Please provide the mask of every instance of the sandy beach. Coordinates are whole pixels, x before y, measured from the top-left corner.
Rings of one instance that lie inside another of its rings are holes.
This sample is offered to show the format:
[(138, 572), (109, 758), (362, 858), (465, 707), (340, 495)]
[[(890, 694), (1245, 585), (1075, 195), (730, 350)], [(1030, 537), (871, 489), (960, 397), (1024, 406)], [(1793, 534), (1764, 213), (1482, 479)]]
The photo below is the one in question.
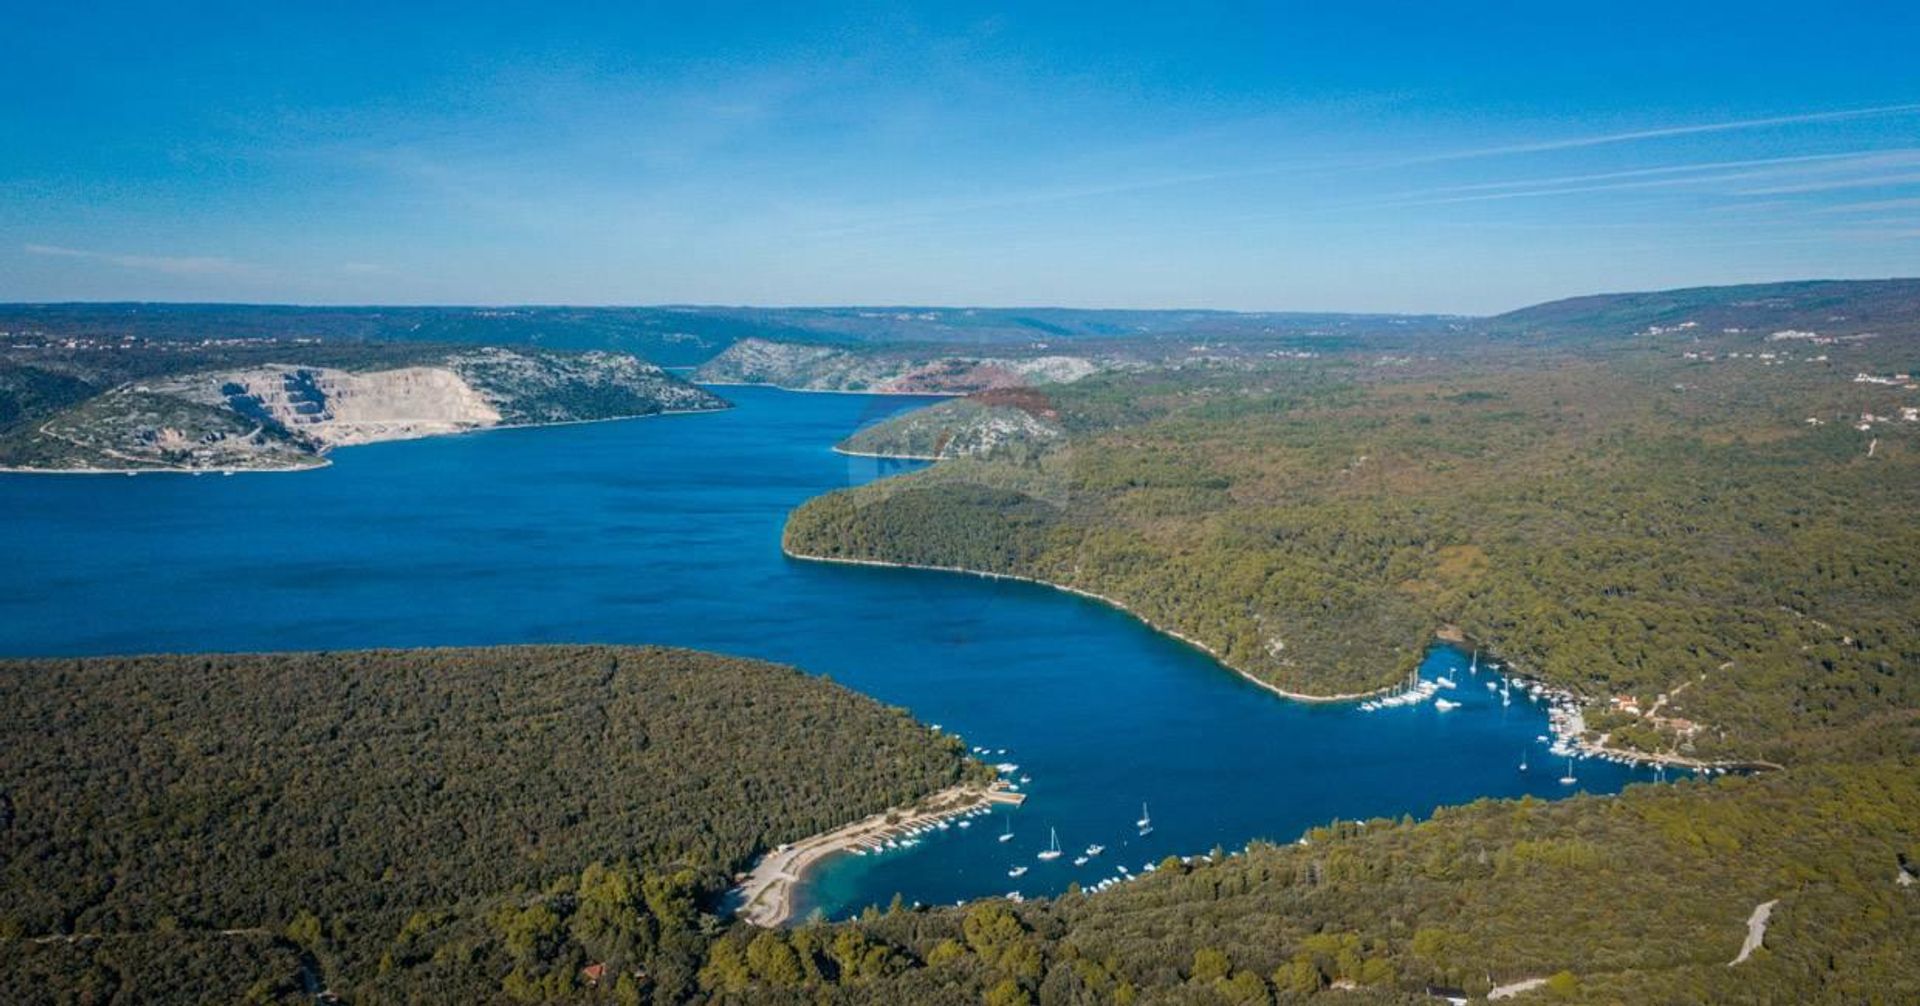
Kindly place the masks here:
[(734, 889), (741, 895), (738, 916), (750, 924), (774, 928), (791, 921), (794, 913), (794, 890), (811, 867), (830, 855), (879, 846), (913, 828), (930, 825), (998, 803), (1018, 805), (1025, 797), (1007, 788), (1003, 782), (986, 785), (974, 783), (957, 785), (928, 796), (912, 806), (893, 808), (828, 832), (818, 834), (778, 848), (762, 857)]

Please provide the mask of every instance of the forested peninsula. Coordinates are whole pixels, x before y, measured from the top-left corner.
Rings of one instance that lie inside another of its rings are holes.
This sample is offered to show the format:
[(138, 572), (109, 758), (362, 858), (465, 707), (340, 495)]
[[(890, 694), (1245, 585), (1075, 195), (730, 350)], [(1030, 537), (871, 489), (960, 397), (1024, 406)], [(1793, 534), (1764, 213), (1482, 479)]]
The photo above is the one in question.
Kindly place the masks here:
[[(1880, 331), (1872, 339), (1653, 327), (1575, 346), (1481, 336), (1427, 354), (1185, 365), (1032, 388), (1031, 420), (1048, 431), (958, 452), (927, 470), (814, 499), (791, 515), (783, 541), (793, 555), (957, 568), (1028, 577), (1108, 597), (1156, 625), (1202, 643), (1229, 665), (1290, 692), (1358, 693), (1402, 680), (1443, 625), (1525, 674), (1588, 699), (1591, 726), (1617, 747), (1703, 758), (1784, 762), (1824, 732), (1920, 704), (1920, 628), (1912, 617), (1920, 542), (1920, 424), (1908, 368), (1920, 335)], [(979, 443), (980, 418), (1011, 407), (1003, 402), (922, 409), (858, 434), (849, 445)]]
[(954, 741), (852, 691), (784, 667), (681, 650), (562, 646), (248, 656), (221, 655), (0, 662), (0, 762), (7, 780), (0, 808), (0, 998), (12, 1003), (305, 1001), (326, 988), (353, 1002), (478, 1001), (508, 995), (536, 1002), (580, 989), (582, 968), (605, 964), (605, 992), (644, 985), (658, 1002), (692, 995), (711, 935), (722, 927), (713, 900), (759, 852), (987, 774)]

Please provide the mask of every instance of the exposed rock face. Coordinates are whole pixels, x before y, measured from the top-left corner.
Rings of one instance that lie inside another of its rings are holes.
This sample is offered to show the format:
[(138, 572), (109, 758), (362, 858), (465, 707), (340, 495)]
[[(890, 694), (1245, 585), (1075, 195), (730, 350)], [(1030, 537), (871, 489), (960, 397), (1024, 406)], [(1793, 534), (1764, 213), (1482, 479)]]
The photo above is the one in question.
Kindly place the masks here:
[(309, 467), (324, 463), (321, 456), (333, 447), (461, 432), (508, 424), (523, 425), (620, 418), (728, 407), (725, 401), (630, 355), (604, 352), (564, 354), (541, 351), (486, 348), (456, 352), (418, 364), (367, 371), (286, 363), (261, 365), (242, 370), (198, 372), (115, 389), (54, 416), (39, 428), (41, 469), (244, 469)]
[[(364, 373), (285, 366), (221, 375), (205, 375), (219, 380), (218, 394), (237, 412), (274, 422), (325, 447), (451, 433), (497, 425), (502, 420), (499, 410), (454, 370), (435, 367), (412, 367)], [(204, 387), (183, 388), (197, 398)]]
[(1083, 357), (1053, 355), (1027, 358), (942, 356), (890, 351), (858, 352), (833, 347), (746, 339), (736, 343), (699, 369), (696, 379), (712, 383), (765, 384), (794, 389), (881, 393), (966, 394), (989, 389), (1077, 381), (1104, 368), (1101, 364)]
[(1031, 453), (1053, 449), (1064, 443), (1066, 435), (1042, 397), (1034, 393), (988, 392), (980, 398), (955, 399), (899, 415), (854, 434), (837, 447), (848, 453), (928, 459), (944, 459), (1012, 452)]

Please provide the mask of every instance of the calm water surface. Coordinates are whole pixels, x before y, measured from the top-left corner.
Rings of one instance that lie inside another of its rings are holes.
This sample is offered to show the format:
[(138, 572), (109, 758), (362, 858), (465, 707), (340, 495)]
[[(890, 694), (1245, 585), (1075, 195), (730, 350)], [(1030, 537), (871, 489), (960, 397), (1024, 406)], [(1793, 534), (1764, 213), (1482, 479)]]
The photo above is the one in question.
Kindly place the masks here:
[[(827, 675), (961, 735), (1032, 776), (1027, 805), (934, 835), (913, 851), (833, 859), (813, 875), (803, 905), (838, 916), (893, 896), (932, 903), (1010, 891), (1048, 894), (1165, 857), (1265, 838), (1285, 841), (1330, 818), (1412, 813), (1482, 797), (1614, 790), (1648, 774), (1608, 763), (1580, 762), (1574, 787), (1545, 753), (1545, 711), (1518, 699), (1505, 707), (1444, 647), (1428, 655), (1427, 675), (1454, 670), (1462, 708), (1442, 713), (1431, 705), (1373, 713), (1284, 702), (1120, 612), (1044, 587), (947, 574), (817, 564), (784, 559), (777, 546), (785, 513), (812, 495), (914, 466), (834, 455), (828, 447), (862, 424), (927, 400), (722, 388), (732, 412), (380, 444), (339, 451), (331, 468), (303, 473), (230, 476), (56, 477), (0, 475), (0, 653), (9, 656), (555, 642), (664, 643), (779, 660)], [(1067, 856), (1041, 864), (1049, 827), (1057, 828)], [(1109, 848), (1083, 868), (1069, 861), (1093, 842)], [(1133, 825), (1147, 803), (1156, 829), (1143, 839)], [(997, 842), (1010, 817), (1016, 839)]]

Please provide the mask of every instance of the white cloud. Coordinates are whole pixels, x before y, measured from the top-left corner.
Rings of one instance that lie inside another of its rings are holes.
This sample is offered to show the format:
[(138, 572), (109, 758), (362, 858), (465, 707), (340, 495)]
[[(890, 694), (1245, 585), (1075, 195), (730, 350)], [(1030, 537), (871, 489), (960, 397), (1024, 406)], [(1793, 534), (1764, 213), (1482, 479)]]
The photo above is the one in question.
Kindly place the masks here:
[(27, 253), (41, 256), (79, 259), (113, 265), (121, 268), (180, 276), (236, 277), (261, 275), (264, 271), (258, 266), (219, 256), (161, 256), (106, 253), (54, 245), (29, 243), (22, 246)]

